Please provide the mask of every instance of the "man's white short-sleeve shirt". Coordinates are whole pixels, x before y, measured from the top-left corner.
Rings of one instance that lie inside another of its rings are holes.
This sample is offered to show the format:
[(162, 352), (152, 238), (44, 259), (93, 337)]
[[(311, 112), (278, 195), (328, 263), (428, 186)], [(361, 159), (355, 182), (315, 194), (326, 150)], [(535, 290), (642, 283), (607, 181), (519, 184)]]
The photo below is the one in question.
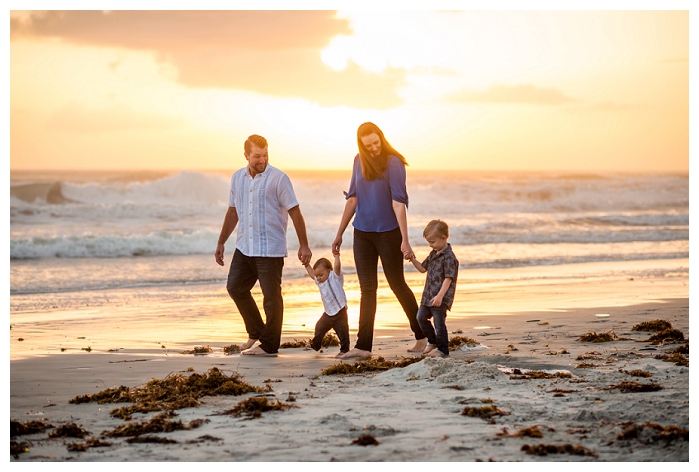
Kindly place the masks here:
[(298, 204), (290, 179), (285, 173), (268, 164), (265, 171), (252, 178), (246, 166), (232, 174), (229, 198), (229, 206), (236, 208), (238, 218), (236, 248), (249, 257), (287, 257), (286, 233), (288, 222), (288, 211)]

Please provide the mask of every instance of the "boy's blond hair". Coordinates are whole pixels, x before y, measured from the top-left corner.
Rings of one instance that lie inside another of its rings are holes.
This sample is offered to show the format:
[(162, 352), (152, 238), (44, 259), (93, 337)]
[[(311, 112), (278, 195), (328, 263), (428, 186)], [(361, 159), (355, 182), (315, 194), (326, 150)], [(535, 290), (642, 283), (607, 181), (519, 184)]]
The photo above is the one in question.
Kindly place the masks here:
[(429, 222), (426, 226), (423, 232), (423, 237), (427, 238), (429, 235), (433, 235), (449, 237), (449, 229), (447, 223), (441, 220), (437, 219)]

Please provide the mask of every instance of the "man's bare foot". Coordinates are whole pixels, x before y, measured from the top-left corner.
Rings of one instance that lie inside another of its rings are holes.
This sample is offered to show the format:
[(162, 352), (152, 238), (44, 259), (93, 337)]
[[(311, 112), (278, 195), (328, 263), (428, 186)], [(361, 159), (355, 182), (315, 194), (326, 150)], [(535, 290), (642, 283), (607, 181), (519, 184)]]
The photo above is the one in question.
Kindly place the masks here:
[(433, 357), (444, 358), (448, 357), (436, 349), (427, 354), (428, 357)]
[(249, 338), (241, 347), (241, 351), (243, 351), (251, 348), (257, 341), (257, 339), (255, 339)]
[(426, 354), (425, 355), (435, 350), (437, 346), (433, 344), (429, 344), (429, 342), (427, 346), (422, 352), (422, 354)]
[(338, 358), (344, 359), (355, 358), (371, 358), (371, 351), (368, 351), (354, 348), (346, 353), (339, 355), (338, 354)]
[(278, 353), (268, 353), (261, 348), (260, 346), (256, 346), (256, 347), (242, 351), (241, 354), (244, 355), (265, 356), (271, 356), (276, 357)]
[(417, 353), (421, 353), (424, 351), (428, 344), (427, 338), (422, 338), (424, 339), (417, 340), (415, 346), (408, 350), (407, 352)]

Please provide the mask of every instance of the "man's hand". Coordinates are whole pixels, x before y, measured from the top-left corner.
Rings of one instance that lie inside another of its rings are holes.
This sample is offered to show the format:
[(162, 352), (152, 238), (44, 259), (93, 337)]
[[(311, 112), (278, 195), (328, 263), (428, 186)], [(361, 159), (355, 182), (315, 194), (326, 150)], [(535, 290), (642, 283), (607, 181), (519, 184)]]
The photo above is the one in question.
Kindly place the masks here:
[(312, 253), (308, 245), (304, 245), (299, 247), (298, 253), (298, 257), (301, 263), (305, 266), (307, 266), (310, 262), (312, 255)]
[(224, 262), (223, 258), (224, 254), (224, 244), (218, 244), (215, 251), (215, 259), (218, 265), (223, 266), (224, 266)]

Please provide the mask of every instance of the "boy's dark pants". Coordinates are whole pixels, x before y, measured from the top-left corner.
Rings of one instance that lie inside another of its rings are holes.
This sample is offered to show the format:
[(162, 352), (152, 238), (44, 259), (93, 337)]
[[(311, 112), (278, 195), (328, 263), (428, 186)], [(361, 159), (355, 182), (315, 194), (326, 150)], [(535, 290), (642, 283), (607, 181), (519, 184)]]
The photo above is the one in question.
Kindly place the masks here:
[[(283, 303), (281, 286), (282, 272), (284, 261), (284, 257), (249, 257), (236, 249), (231, 264), (227, 282), (227, 291), (235, 303), (244, 321), (249, 338), (259, 340), (261, 349), (268, 353), (275, 353), (279, 350), (283, 319)], [(254, 299), (251, 294), (251, 290), (258, 280), (263, 294), (263, 305), (266, 316), (266, 324), (262, 319), (260, 312)]]
[(340, 352), (349, 352), (349, 329), (348, 322), (347, 307), (343, 307), (336, 315), (330, 316), (324, 312), (316, 324), (314, 336), (311, 343), (311, 347), (318, 352), (322, 346), (322, 341), (327, 332), (332, 328), (337, 335), (340, 341)]
[[(443, 304), (438, 307), (420, 305), (417, 317), (419, 323), (422, 331), (427, 338), (429, 343), (437, 346), (437, 350), (445, 355), (449, 355), (448, 342), (448, 334), (446, 326), (447, 304)], [(430, 318), (434, 318), (434, 328), (430, 320)]]

